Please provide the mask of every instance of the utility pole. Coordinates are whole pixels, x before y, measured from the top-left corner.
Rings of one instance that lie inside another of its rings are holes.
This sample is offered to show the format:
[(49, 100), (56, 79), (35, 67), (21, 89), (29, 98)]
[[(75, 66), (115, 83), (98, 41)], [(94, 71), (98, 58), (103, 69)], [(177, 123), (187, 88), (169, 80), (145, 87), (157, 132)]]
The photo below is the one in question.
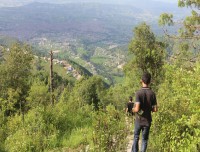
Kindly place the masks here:
[(51, 102), (53, 106), (54, 104), (54, 97), (53, 90), (54, 92), (53, 88), (54, 90), (53, 85), (53, 52), (51, 49), (50, 54), (50, 91), (51, 97), (50, 95), (51, 98)]

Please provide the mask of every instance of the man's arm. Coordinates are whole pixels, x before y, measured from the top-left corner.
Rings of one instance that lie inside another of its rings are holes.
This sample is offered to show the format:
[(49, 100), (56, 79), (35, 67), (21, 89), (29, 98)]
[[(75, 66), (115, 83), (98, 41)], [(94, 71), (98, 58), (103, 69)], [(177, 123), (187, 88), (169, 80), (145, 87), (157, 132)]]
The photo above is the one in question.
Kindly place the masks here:
[(157, 101), (155, 93), (154, 95), (154, 99), (152, 103), (152, 112), (157, 112), (158, 110)]
[(134, 105), (133, 109), (132, 107), (132, 112), (136, 113), (137, 112), (140, 110), (140, 103), (138, 102), (137, 101)]
[(126, 108), (125, 110), (126, 114), (128, 112), (128, 108)]

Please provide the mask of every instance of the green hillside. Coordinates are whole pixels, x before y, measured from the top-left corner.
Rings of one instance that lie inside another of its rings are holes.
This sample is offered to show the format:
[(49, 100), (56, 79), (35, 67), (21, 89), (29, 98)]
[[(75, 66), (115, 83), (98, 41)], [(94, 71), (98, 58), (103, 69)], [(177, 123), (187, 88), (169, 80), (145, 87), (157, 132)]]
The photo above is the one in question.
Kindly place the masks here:
[[(32, 43), (27, 44), (23, 41), (16, 41), (9, 37), (0, 37), (0, 152), (95, 152), (125, 152), (131, 149), (128, 144), (133, 142), (133, 138), (139, 140), (133, 131), (134, 127), (142, 126), (143, 136), (145, 131), (149, 126), (151, 132), (148, 141), (147, 151), (152, 152), (200, 152), (200, 146), (200, 48), (200, 34), (199, 30), (200, 18), (199, 10), (200, 1), (179, 1), (179, 7), (193, 7), (191, 15), (184, 18), (180, 27), (175, 24), (179, 21), (170, 14), (165, 13), (160, 16), (159, 21), (161, 27), (166, 32), (164, 36), (156, 34), (150, 24), (143, 22), (136, 25), (133, 29), (128, 44), (120, 44), (111, 40), (103, 43), (99, 41), (92, 43), (87, 40), (84, 44), (82, 39), (66, 38), (64, 31), (62, 37), (52, 32), (40, 37), (31, 37)], [(127, 103), (131, 95), (134, 99), (133, 116), (126, 114)], [(13, 13), (14, 20), (10, 26), (17, 27), (17, 23), (22, 22), (23, 18), (15, 19), (18, 14)], [(53, 67), (50, 75), (50, 49), (53, 53)], [(4, 8), (3, 12), (15, 12), (17, 8)], [(179, 29), (176, 33), (168, 31), (172, 25)], [(148, 72), (151, 76), (151, 81), (141, 76)], [(34, 6), (43, 11), (40, 4), (35, 3)], [(52, 9), (59, 9), (53, 5), (44, 5)], [(92, 11), (91, 4), (91, 5), (84, 7)], [(59, 5), (60, 9), (67, 6)], [(37, 19), (43, 18), (36, 14)], [(24, 7), (30, 9), (30, 4)], [(10, 34), (14, 31), (7, 29)], [(140, 90), (144, 91), (142, 97)], [(58, 17), (52, 16), (52, 20)], [(134, 122), (137, 117), (138, 123)], [(28, 14), (23, 15), (28, 18)], [(147, 89), (151, 95), (147, 94)]]

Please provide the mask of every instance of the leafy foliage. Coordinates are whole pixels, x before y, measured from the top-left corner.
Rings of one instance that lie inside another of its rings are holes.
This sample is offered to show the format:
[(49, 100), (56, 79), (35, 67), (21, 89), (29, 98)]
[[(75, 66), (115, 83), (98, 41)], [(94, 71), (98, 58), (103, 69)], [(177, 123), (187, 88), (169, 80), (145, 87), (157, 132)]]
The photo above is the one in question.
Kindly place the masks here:
[[(199, 25), (200, 21), (199, 14), (197, 10), (193, 9), (190, 16), (186, 17), (183, 22), (183, 26), (180, 28), (178, 36), (166, 35), (170, 38), (175, 42), (174, 51), (170, 58), (169, 63), (165, 65), (165, 79), (161, 85), (158, 92), (159, 106), (159, 113), (155, 117), (152, 129), (154, 138), (151, 142), (152, 146), (150, 149), (152, 151), (169, 151), (173, 152), (178, 151), (191, 151), (196, 152), (200, 150), (199, 142), (200, 142), (199, 134), (200, 132), (199, 111), (200, 103), (198, 99), (199, 97), (199, 69), (199, 62), (197, 62), (199, 57)], [(183, 7), (193, 7), (199, 9), (200, 1), (186, 0), (179, 0), (178, 6)], [(170, 22), (172, 22), (172, 16), (163, 13), (160, 17), (160, 22), (164, 25), (168, 24), (171, 25)]]
[(93, 151), (100, 151), (98, 152), (105, 151), (111, 151), (109, 152), (121, 151), (125, 149), (124, 145), (126, 145), (126, 137), (128, 133), (125, 123), (125, 121), (124, 116), (119, 113), (113, 106), (107, 106), (106, 108), (106, 112), (100, 110), (97, 114), (98, 115), (94, 115), (93, 127), (94, 127), (93, 137), (93, 141), (94, 145)]
[(84, 78), (78, 82), (77, 83), (74, 88), (74, 89), (71, 101), (76, 102), (79, 104), (79, 107), (85, 104), (94, 105), (95, 109), (98, 109), (98, 107), (100, 103), (101, 96), (103, 95), (103, 90), (105, 89), (105, 85), (101, 78), (96, 76), (94, 76), (89, 78), (84, 79)]
[(174, 24), (172, 19), (173, 17), (173, 15), (171, 14), (164, 13), (160, 15), (159, 24), (160, 25), (168, 25), (169, 26)]
[[(143, 23), (134, 28), (134, 37), (130, 43), (129, 46), (129, 51), (134, 54), (134, 58), (132, 62), (135, 66), (133, 66), (138, 70), (140, 74), (145, 71), (149, 71), (151, 73), (154, 80), (154, 84), (157, 85), (158, 83), (160, 73), (162, 73), (162, 67), (164, 63), (165, 51), (165, 44), (162, 42), (157, 41), (155, 36), (153, 32), (151, 31), (150, 26), (149, 26), (145, 23)], [(135, 70), (137, 70), (136, 69), (132, 69)]]
[[(194, 8), (191, 12), (191, 16), (187, 16), (183, 21), (179, 31), (179, 37), (186, 39), (193, 39), (195, 38), (199, 40), (200, 36), (199, 31), (200, 17), (198, 9), (200, 8), (200, 2), (195, 0), (178, 0), (178, 6), (181, 7), (189, 7)], [(171, 14), (164, 13), (160, 15), (160, 17), (159, 22), (161, 26), (167, 25), (172, 26), (170, 25), (174, 25), (175, 21), (173, 21), (173, 15)]]
[(6, 101), (5, 105), (3, 106), (7, 106), (10, 107), (6, 110), (10, 113), (11, 111), (15, 111), (15, 108), (19, 108), (19, 106), (22, 106), (22, 102), (24, 102), (27, 95), (27, 92), (30, 86), (29, 79), (31, 75), (31, 67), (33, 56), (31, 52), (31, 48), (29, 46), (25, 45), (22, 46), (18, 43), (14, 43), (8, 51), (4, 53), (4, 60), (0, 66), (0, 72), (1, 70), (0, 77), (0, 94), (4, 101)]
[[(182, 151), (180, 150), (187, 151), (199, 151), (199, 140), (200, 142), (199, 133), (200, 133), (199, 110), (200, 105), (199, 98), (199, 88), (200, 90), (199, 83), (199, 63), (197, 63), (192, 70), (182, 69), (184, 68), (178, 68), (172, 65), (166, 65), (167, 71), (165, 76), (165, 80), (161, 86), (158, 94), (159, 104), (159, 112), (156, 116), (154, 120), (153, 128), (152, 129), (154, 138), (152, 141), (154, 145), (157, 151)], [(153, 152), (155, 149), (152, 149)]]
[(48, 101), (50, 100), (50, 96), (48, 90), (49, 90), (47, 85), (43, 84), (45, 83), (40, 81), (35, 81), (32, 85), (29, 92), (29, 96), (27, 98), (28, 103), (30, 107), (34, 107), (44, 105), (48, 105)]
[(200, 7), (200, 2), (197, 0), (178, 0), (178, 5), (179, 7), (183, 7), (188, 6), (186, 7), (193, 6), (194, 6), (198, 8)]

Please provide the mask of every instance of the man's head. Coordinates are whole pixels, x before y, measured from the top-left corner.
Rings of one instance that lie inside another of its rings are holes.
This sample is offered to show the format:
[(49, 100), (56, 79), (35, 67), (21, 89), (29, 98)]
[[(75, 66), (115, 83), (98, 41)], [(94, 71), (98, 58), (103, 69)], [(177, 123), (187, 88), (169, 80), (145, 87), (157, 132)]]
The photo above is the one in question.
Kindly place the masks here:
[(145, 72), (142, 77), (142, 81), (144, 84), (149, 85), (151, 81), (151, 74), (147, 72)]
[(129, 101), (132, 101), (132, 96), (130, 96), (129, 99)]

